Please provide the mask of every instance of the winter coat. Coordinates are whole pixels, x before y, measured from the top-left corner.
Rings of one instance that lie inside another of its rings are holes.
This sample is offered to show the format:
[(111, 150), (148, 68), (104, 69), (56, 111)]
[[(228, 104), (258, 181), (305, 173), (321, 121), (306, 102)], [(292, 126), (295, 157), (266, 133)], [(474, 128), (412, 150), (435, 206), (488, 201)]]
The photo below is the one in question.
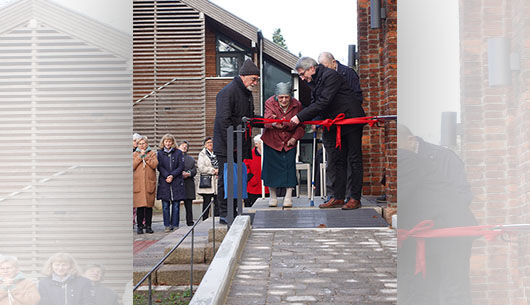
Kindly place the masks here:
[(409, 229), (424, 220), (433, 220), (436, 228), (467, 226), (476, 225), (476, 221), (469, 207), (473, 197), (470, 186), (467, 181), (464, 163), (454, 152), (447, 148), (428, 143), (418, 137), (418, 152), (413, 152), (403, 149), (398, 149), (398, 171), (400, 175), (399, 183), (400, 199), (403, 203), (400, 207), (400, 228)]
[(155, 198), (156, 182), (156, 168), (158, 164), (156, 153), (153, 151), (148, 151), (143, 159), (138, 151), (133, 152), (133, 193), (133, 208), (144, 207), (153, 207)]
[(195, 199), (195, 179), (194, 179), (197, 173), (197, 171), (196, 162), (194, 158), (186, 153), (183, 153), (184, 159), (184, 167), (183, 171), (190, 172), (191, 176), (187, 178), (184, 178), (185, 198), (186, 199), (191, 200)]
[[(215, 169), (211, 162), (210, 158), (208, 157), (208, 153), (205, 147), (199, 154), (197, 167), (198, 171), (197, 179), (196, 179), (198, 194), (217, 194), (218, 175), (214, 175)], [(212, 178), (211, 188), (199, 188), (200, 179), (200, 175), (210, 175)]]
[(72, 275), (66, 281), (62, 282), (55, 281), (51, 276), (41, 279), (39, 283), (39, 291), (41, 299), (38, 305), (100, 305), (95, 303), (95, 300), (92, 294), (92, 286), (91, 281), (83, 277)]
[(103, 286), (99, 284), (95, 284), (92, 288), (92, 292), (94, 296), (96, 305), (119, 305), (118, 295), (111, 289), (107, 287)]
[[(227, 128), (233, 125), (235, 130), (238, 124), (242, 124), (242, 117), (254, 118), (254, 108), (252, 92), (245, 87), (240, 77), (237, 76), (216, 95), (216, 114), (214, 126), (214, 145), (213, 150), (216, 155), (221, 156), (227, 156)], [(251, 142), (251, 138), (243, 136), (243, 140), (242, 153), (243, 159), (250, 158)], [(234, 152), (237, 148), (236, 143), (236, 136), (234, 133)]]
[[(250, 194), (262, 194), (261, 171), (262, 173), (261, 160), (261, 156), (258, 151), (255, 146), (252, 150), (252, 159), (245, 159), (244, 162), (247, 168), (247, 181), (248, 179), (247, 188), (247, 192)], [(268, 194), (269, 192), (269, 188), (265, 186), (265, 193)]]
[(362, 105), (363, 98), (362, 95), (362, 90), (361, 90), (359, 77), (355, 70), (347, 66), (343, 65), (338, 61), (337, 62), (337, 71), (345, 80), (347, 85), (351, 87), (353, 90), (358, 99), (360, 100)]
[[(315, 74), (312, 76), (313, 80), (310, 84), (311, 90), (311, 104), (307, 107), (300, 111), (297, 115), (300, 121), (305, 121), (310, 120), (318, 116), (323, 119), (333, 119), (339, 114), (344, 112), (345, 118), (362, 117), (366, 115), (361, 105), (361, 100), (355, 94), (352, 88), (348, 85), (343, 77), (335, 70), (327, 68), (322, 65), (317, 65)], [(342, 131), (345, 132), (350, 129), (354, 129), (352, 125), (346, 125), (342, 127)], [(336, 132), (336, 127), (332, 126), (329, 132)]]
[[(283, 129), (274, 128), (272, 124), (265, 124), (265, 129), (261, 138), (264, 143), (275, 150), (280, 151), (284, 150), (287, 151), (291, 149), (296, 148), (296, 144), (292, 146), (287, 146), (287, 143), (291, 137), (299, 141), (304, 135), (305, 131), (303, 125), (297, 125), (290, 123), (283, 123)], [(301, 103), (292, 97), (286, 112), (283, 111), (274, 95), (265, 102), (265, 112), (264, 117), (267, 119), (284, 119), (289, 120), (294, 116), (299, 113), (302, 108)]]
[[(182, 172), (184, 168), (184, 155), (179, 149), (171, 148), (170, 152), (165, 152), (163, 149), (158, 151), (157, 154), (159, 161), (158, 168), (159, 172), (157, 196), (157, 199), (162, 200), (168, 200), (177, 201), (185, 199), (185, 192), (184, 183), (182, 175)], [(174, 177), (171, 183), (166, 183), (166, 178), (171, 175)]]
[[(26, 277), (20, 272), (15, 279), (13, 284), (9, 285), (0, 284), (0, 305), (35, 305), (39, 303), (40, 297), (37, 286), (32, 279)], [(9, 302), (11, 297), (12, 303)]]

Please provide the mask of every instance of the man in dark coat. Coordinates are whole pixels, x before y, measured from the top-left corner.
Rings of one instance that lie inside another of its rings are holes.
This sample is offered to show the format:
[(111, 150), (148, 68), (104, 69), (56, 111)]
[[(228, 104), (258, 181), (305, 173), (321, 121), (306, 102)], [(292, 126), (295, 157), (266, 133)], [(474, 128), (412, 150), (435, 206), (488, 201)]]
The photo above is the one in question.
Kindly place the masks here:
[(182, 174), (184, 181), (185, 195), (184, 204), (186, 211), (186, 222), (188, 226), (192, 226), (194, 223), (193, 218), (192, 207), (192, 203), (195, 198), (195, 185), (194, 178), (197, 173), (196, 161), (193, 157), (187, 154), (189, 147), (189, 143), (186, 141), (182, 141), (179, 145), (178, 149), (183, 152), (184, 164), (184, 168)]
[[(220, 223), (226, 223), (227, 209), (227, 200), (225, 199), (224, 184), (224, 165), (227, 161), (227, 127), (232, 126), (237, 127), (237, 125), (242, 124), (242, 117), (254, 117), (254, 108), (252, 90), (258, 83), (260, 71), (254, 63), (248, 58), (243, 64), (239, 72), (239, 76), (234, 77), (233, 81), (224, 87), (216, 96), (216, 114), (214, 126), (214, 152), (218, 159), (219, 163), (218, 198), (220, 217)], [(251, 155), (251, 141), (250, 137), (243, 137), (243, 159), (248, 159)], [(236, 210), (236, 202), (234, 199), (234, 213)], [(234, 150), (237, 148), (234, 142)]]
[[(332, 178), (333, 197), (318, 207), (323, 208), (329, 208), (342, 207), (342, 209), (358, 209), (360, 205), (363, 177), (361, 144), (363, 124), (343, 125), (341, 131), (341, 148), (336, 147), (337, 128), (333, 125), (328, 131), (325, 127), (323, 134), (323, 143), (329, 156), (328, 161), (329, 173)], [(346, 82), (342, 76), (335, 71), (317, 63), (313, 58), (303, 57), (298, 60), (295, 69), (302, 80), (306, 81), (311, 88), (311, 104), (290, 120), (297, 125), (301, 121), (311, 120), (317, 116), (324, 119), (333, 119), (342, 112), (346, 118), (363, 117), (365, 113), (361, 105), (361, 101), (355, 94), (353, 90)], [(352, 186), (347, 189), (346, 184), (348, 168), (351, 172)], [(345, 204), (346, 191), (351, 199)]]
[[(429, 143), (418, 137), (413, 136), (409, 129), (398, 123), (398, 167), (399, 229), (410, 230), (424, 220), (432, 220), (434, 224), (433, 228), (447, 228), (477, 225), (476, 221), (469, 207), (473, 197), (466, 175), (464, 164), (455, 152), (447, 148)], [(469, 277), (471, 249), (474, 237), (448, 237), (444, 238), (425, 238), (425, 274), (415, 274), (416, 262), (416, 240), (411, 238), (404, 241), (398, 251), (398, 277), (400, 281), (398, 292), (398, 303), (443, 305), (456, 304), (471, 305), (470, 281)]]
[(326, 67), (334, 70), (338, 72), (345, 80), (347, 85), (352, 88), (354, 92), (357, 97), (362, 103), (363, 99), (360, 83), (359, 77), (355, 70), (349, 67), (344, 65), (337, 61), (331, 53), (327, 52), (322, 52), (319, 56), (318, 60), (320, 64), (324, 65)]
[[(362, 104), (362, 91), (360, 86), (360, 82), (358, 74), (354, 70), (349, 67), (343, 65), (338, 61), (334, 57), (331, 53), (327, 52), (322, 52), (318, 58), (318, 62), (326, 67), (334, 70), (338, 72), (345, 80), (347, 85), (352, 88), (355, 94)], [(331, 179), (335, 178), (327, 172), (327, 177), (326, 185), (328, 198), (332, 196), (333, 192)], [(347, 188), (349, 189), (353, 188), (353, 181), (351, 173), (351, 167), (348, 167), (348, 171)], [(329, 171), (329, 168), (325, 169)]]

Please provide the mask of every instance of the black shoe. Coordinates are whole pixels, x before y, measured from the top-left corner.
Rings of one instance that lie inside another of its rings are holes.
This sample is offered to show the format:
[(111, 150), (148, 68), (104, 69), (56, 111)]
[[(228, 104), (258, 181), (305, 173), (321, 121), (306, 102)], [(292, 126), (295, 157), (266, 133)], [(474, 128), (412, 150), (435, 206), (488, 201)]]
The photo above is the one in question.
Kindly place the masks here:
[(146, 227), (145, 232), (151, 234), (155, 232), (150, 228), (152, 227)]
[(142, 227), (138, 227), (137, 230), (137, 234), (144, 234), (143, 229)]
[(225, 218), (224, 217), (220, 217), (219, 219), (219, 223), (222, 224), (227, 224), (227, 222)]
[(193, 222), (189, 222), (188, 221), (187, 226), (192, 226), (195, 224)]
[(385, 194), (381, 196), (376, 198), (376, 202), (381, 203), (386, 203), (387, 201), (386, 194)]

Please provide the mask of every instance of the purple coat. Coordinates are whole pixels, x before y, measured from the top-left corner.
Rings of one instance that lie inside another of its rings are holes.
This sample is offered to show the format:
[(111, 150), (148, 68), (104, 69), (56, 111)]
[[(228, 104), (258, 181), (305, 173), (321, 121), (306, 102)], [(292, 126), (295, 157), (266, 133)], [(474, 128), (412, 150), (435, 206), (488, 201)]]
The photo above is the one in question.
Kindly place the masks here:
[[(184, 155), (179, 149), (173, 148), (168, 152), (166, 152), (162, 149), (157, 152), (158, 162), (158, 169), (159, 173), (157, 195), (157, 199), (162, 200), (167, 200), (178, 201), (186, 198), (184, 183), (182, 175), (182, 172), (184, 168)], [(173, 175), (173, 179), (171, 183), (167, 183), (166, 179), (169, 175)]]

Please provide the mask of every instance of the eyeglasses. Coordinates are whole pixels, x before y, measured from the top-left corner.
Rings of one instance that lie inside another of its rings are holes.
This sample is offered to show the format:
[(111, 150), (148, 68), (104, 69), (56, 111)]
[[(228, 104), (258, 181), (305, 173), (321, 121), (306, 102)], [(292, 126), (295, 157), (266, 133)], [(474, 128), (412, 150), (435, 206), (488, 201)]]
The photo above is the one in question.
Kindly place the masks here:
[(299, 77), (301, 77), (305, 76), (305, 72), (308, 70), (303, 70), (303, 71), (298, 73)]
[(249, 79), (253, 82), (258, 82), (260, 78), (258, 77), (253, 77)]

